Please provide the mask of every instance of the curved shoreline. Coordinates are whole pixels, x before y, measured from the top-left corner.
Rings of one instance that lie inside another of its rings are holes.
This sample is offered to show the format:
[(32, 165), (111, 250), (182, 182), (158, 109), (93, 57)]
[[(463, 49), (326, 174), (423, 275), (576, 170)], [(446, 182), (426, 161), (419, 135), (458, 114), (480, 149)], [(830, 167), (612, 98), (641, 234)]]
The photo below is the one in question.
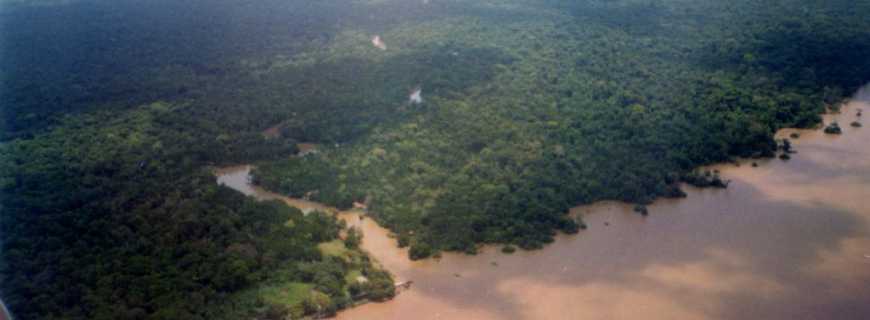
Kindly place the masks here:
[[(375, 245), (379, 248), (386, 242), (394, 241), (389, 235), (390, 231), (376, 223), (373, 219), (365, 218), (361, 211), (355, 209), (343, 210), (320, 203), (281, 195), (264, 189), (249, 182), (249, 175), (253, 165), (239, 165), (226, 167), (215, 170), (215, 174), (218, 178), (218, 183), (229, 187), (259, 200), (279, 200), (306, 213), (317, 210), (333, 214), (347, 223), (348, 227), (358, 227), (363, 233), (361, 248), (373, 257), (374, 262), (392, 272), (389, 267), (390, 263), (384, 264), (384, 258), (376, 256), (371, 247)], [(395, 278), (396, 282), (406, 281), (406, 279)], [(393, 242), (393, 247), (400, 251), (397, 244)], [(389, 262), (397, 262), (393, 259), (385, 259)], [(379, 235), (373, 239), (374, 234)]]
[[(761, 164), (757, 169), (748, 165), (720, 164), (709, 166), (738, 183), (727, 190), (706, 190), (687, 187), (688, 199), (659, 199), (650, 206), (651, 215), (646, 218), (632, 212), (632, 205), (613, 202), (602, 202), (572, 208), (571, 214), (583, 214), (591, 228), (577, 235), (559, 235), (555, 242), (540, 250), (504, 255), (488, 246), (476, 257), (446, 252), (440, 260), (409, 261), (406, 249), (399, 249), (387, 230), (353, 212), (343, 212), (340, 216), (351, 225), (360, 227), (365, 236), (361, 246), (399, 281), (414, 280), (415, 288), (386, 303), (367, 304), (340, 312), (337, 318), (356, 319), (404, 318), (413, 315), (431, 319), (450, 317), (489, 319), (558, 317), (559, 307), (595, 318), (647, 316), (669, 318), (725, 319), (717, 305), (737, 306), (756, 305), (745, 316), (764, 316), (767, 311), (771, 318), (791, 318), (785, 302), (758, 305), (750, 299), (727, 298), (701, 299), (702, 311), (682, 306), (688, 298), (659, 292), (673, 290), (696, 290), (701, 297), (725, 293), (733, 296), (750, 297), (752, 291), (761, 291), (762, 299), (783, 296), (786, 302), (802, 299), (791, 294), (792, 288), (824, 286), (826, 275), (813, 273), (814, 283), (790, 283), (779, 278), (793, 278), (791, 268), (813, 265), (803, 260), (801, 251), (782, 242), (780, 238), (813, 248), (839, 262), (822, 267), (836, 270), (840, 277), (870, 280), (870, 274), (864, 274), (831, 250), (839, 238), (845, 237), (861, 250), (865, 240), (870, 245), (870, 230), (861, 230), (856, 238), (850, 225), (864, 225), (870, 218), (861, 215), (862, 203), (851, 203), (867, 196), (860, 182), (836, 180), (830, 187), (815, 180), (794, 190), (781, 182), (795, 175), (812, 175), (813, 171), (800, 166), (819, 166), (834, 164), (829, 170), (863, 168), (867, 159), (859, 155), (849, 162), (838, 155), (846, 152), (838, 145), (867, 135), (863, 130), (845, 127), (844, 137), (825, 135), (818, 129), (784, 129), (777, 132), (777, 138), (787, 137), (791, 132), (801, 132), (801, 137), (793, 142), (799, 153), (787, 163), (777, 159), (741, 160), (745, 164), (755, 161)], [(317, 203), (285, 197), (248, 185), (256, 197), (281, 198), (290, 205), (339, 211)], [(620, 310), (619, 305), (637, 305), (658, 310), (652, 314), (632, 314), (633, 310)], [(614, 305), (591, 304), (587, 301), (599, 295), (624, 302)], [(847, 105), (839, 114), (824, 115), (825, 122), (854, 115)], [(854, 298), (870, 297), (870, 289), (852, 288)], [(836, 194), (840, 185), (860, 184), (844, 194)], [(613, 272), (635, 280), (625, 282), (613, 280)], [(870, 315), (870, 310), (858, 309), (851, 317)], [(760, 252), (780, 258), (784, 263), (764, 257)], [(819, 194), (837, 201), (829, 205)], [(851, 301), (845, 295), (834, 295), (844, 301)], [(771, 253), (761, 249), (768, 247), (777, 248)], [(828, 217), (813, 213), (829, 211)], [(825, 188), (833, 189), (832, 194), (824, 193)], [(840, 219), (826, 225), (827, 219)], [(760, 268), (762, 272), (744, 272)], [(778, 214), (767, 214), (766, 209)]]

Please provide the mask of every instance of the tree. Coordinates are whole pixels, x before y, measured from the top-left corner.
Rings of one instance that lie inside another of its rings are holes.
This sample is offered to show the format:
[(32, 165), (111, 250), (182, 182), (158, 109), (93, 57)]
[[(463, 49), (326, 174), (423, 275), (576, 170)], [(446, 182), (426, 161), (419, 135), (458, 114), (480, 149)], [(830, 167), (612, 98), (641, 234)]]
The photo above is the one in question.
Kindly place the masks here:
[(350, 249), (358, 249), (363, 237), (362, 231), (357, 230), (359, 229), (355, 227), (351, 227), (347, 229), (346, 234), (344, 241), (345, 246)]

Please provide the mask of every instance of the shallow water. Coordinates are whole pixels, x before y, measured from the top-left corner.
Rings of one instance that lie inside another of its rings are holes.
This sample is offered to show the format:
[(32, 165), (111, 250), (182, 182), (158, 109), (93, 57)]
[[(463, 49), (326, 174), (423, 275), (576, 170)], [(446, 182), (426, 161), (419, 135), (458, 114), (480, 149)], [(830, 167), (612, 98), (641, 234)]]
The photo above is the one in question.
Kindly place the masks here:
[[(799, 130), (801, 138), (792, 140), (797, 152), (789, 162), (776, 159), (758, 161), (760, 167), (727, 165), (713, 166), (733, 182), (724, 190), (686, 188), (689, 198), (661, 200), (650, 206), (647, 218), (634, 213), (629, 205), (607, 202), (572, 209), (573, 214), (582, 214), (590, 229), (571, 236), (562, 236), (542, 250), (503, 254), (494, 246), (475, 256), (447, 253), (440, 260), (408, 261), (406, 249), (399, 249), (386, 230), (350, 211), (341, 215), (349, 224), (361, 227), (364, 233), (363, 247), (400, 280), (414, 280), (414, 285), (391, 301), (364, 305), (339, 313), (338, 319), (802, 319), (870, 319), (870, 147), (870, 128), (851, 128), (856, 108), (870, 110), (870, 105), (854, 102), (839, 114), (825, 116), (825, 121), (838, 120), (845, 133), (840, 136), (825, 135), (819, 130)], [(223, 169), (218, 181), (258, 198), (283, 198), (247, 184), (248, 166)], [(320, 204), (285, 198), (290, 205), (328, 210)], [(777, 135), (784, 137), (797, 130), (783, 130)]]

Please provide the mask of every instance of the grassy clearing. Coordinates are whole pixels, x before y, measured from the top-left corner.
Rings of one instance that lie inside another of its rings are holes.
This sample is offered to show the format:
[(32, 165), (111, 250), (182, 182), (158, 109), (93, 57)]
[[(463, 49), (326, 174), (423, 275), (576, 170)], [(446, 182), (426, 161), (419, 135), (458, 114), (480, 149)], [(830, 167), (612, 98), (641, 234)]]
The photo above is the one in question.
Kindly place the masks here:
[(349, 250), (345, 246), (342, 240), (338, 239), (328, 242), (320, 243), (317, 248), (325, 255), (343, 258), (347, 258), (349, 255)]

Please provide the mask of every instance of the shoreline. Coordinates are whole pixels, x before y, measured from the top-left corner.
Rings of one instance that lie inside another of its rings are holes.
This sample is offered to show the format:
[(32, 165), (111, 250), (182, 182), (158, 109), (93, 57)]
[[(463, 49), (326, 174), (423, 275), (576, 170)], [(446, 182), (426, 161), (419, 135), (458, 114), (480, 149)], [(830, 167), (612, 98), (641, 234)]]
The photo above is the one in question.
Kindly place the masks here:
[[(290, 206), (296, 207), (306, 213), (310, 210), (319, 210), (334, 214), (363, 216), (365, 212), (355, 208), (350, 208), (345, 210), (322, 203), (283, 195), (250, 182), (246, 188), (230, 187), (236, 190), (260, 200), (281, 200)], [(781, 128), (774, 133), (774, 140), (790, 139), (793, 143), (805, 138), (804, 133), (819, 133), (815, 136), (835, 138), (840, 134), (831, 135), (823, 133), (824, 127), (832, 121), (836, 121), (853, 104), (861, 104), (870, 109), (870, 101), (855, 101), (851, 98), (845, 98), (839, 103), (840, 107), (834, 113), (829, 106), (826, 113), (820, 115), (823, 120), (817, 125), (810, 128)], [(715, 163), (696, 167), (693, 171), (721, 171), (728, 168), (755, 164), (759, 167), (767, 165), (773, 161), (789, 161), (778, 159), (777, 155), (783, 152), (778, 148), (773, 157), (748, 158), (735, 158), (731, 161)], [(600, 200), (587, 204), (580, 204), (570, 208), (565, 214), (572, 217), (577, 215), (576, 211), (586, 210), (591, 211), (601, 207), (619, 207), (633, 211), (637, 204), (618, 200)], [(218, 167), (213, 170), (214, 175), (219, 177), (223, 175), (241, 170), (249, 172), (257, 166), (250, 164), (239, 164), (230, 166)], [(311, 143), (299, 143), (300, 153), (296, 156), (302, 156), (306, 153), (316, 151), (318, 145)], [(480, 251), (508, 245), (497, 243), (482, 243), (476, 248)], [(718, 188), (707, 187), (699, 188), (685, 182), (679, 182), (680, 188), (684, 190), (690, 188), (701, 190)], [(646, 206), (652, 205), (659, 202), (673, 200), (678, 201), (685, 198), (668, 198), (659, 196)], [(392, 231), (378, 223), (373, 217), (366, 215), (365, 218), (373, 220), (381, 228), (393, 235)], [(443, 251), (442, 254), (465, 254), (459, 252)], [(568, 236), (572, 235), (557, 231), (557, 236)], [(799, 138), (789, 137), (793, 133), (801, 134)], [(543, 248), (529, 250), (521, 249), (527, 251), (542, 250), (546, 248), (546, 243)], [(436, 260), (441, 259), (437, 256), (426, 258)], [(795, 150), (794, 154), (799, 155), (799, 150)], [(244, 192), (239, 188), (250, 190)]]
[[(539, 250), (522, 250), (510, 255), (500, 253), (499, 244), (482, 244), (478, 255), (469, 255), (453, 252), (444, 252), (441, 258), (413, 261), (408, 258), (407, 248), (398, 248), (397, 240), (391, 236), (391, 232), (369, 219), (360, 220), (360, 213), (354, 210), (343, 211), (319, 203), (286, 197), (270, 192), (249, 184), (250, 192), (260, 192), (256, 197), (283, 199), (289, 205), (299, 207), (324, 209), (337, 214), (351, 226), (355, 226), (363, 230), (364, 237), (361, 247), (378, 265), (392, 274), (397, 282), (409, 280), (414, 281), (417, 274), (430, 275), (440, 273), (435, 269), (444, 269), (441, 273), (450, 272), (454, 264), (462, 266), (470, 263), (476, 268), (495, 268), (504, 262), (495, 262), (502, 259), (531, 259), (563, 249), (566, 244), (574, 243), (588, 231), (582, 232), (578, 235), (557, 234), (554, 242)], [(574, 207), (566, 214), (579, 215), (590, 218), (589, 225), (599, 230), (607, 229), (613, 224), (609, 220), (627, 219), (643, 225), (647, 218), (652, 220), (673, 214), (665, 210), (660, 210), (660, 207), (680, 207), (691, 201), (684, 199), (668, 199), (658, 198), (651, 205), (650, 217), (645, 217), (633, 212), (633, 204), (614, 201), (602, 201)], [(831, 121), (846, 117), (855, 111), (848, 105), (843, 105), (838, 113), (824, 113), (822, 126), (811, 129), (801, 129), (785, 128), (777, 131), (775, 139), (787, 138), (792, 132), (801, 133), (800, 139), (792, 139), (793, 144), (797, 147), (796, 159), (801, 157), (801, 145), (820, 139), (824, 144), (837, 137), (822, 133), (822, 128)], [(409, 292), (398, 295), (387, 303), (366, 303), (340, 311), (337, 318), (368, 318), (359, 314), (373, 313), (383, 317), (397, 317), (386, 307), (402, 300), (419, 299), (420, 294), (413, 288)], [(699, 167), (698, 169), (720, 170), (723, 179), (742, 170), (750, 170), (769, 171), (779, 161), (796, 161), (771, 158), (760, 159), (738, 159), (736, 163), (721, 163)], [(730, 191), (701, 189), (681, 184), (692, 197), (727, 197)], [(456, 279), (466, 277), (468, 271), (461, 271), (453, 274)], [(845, 135), (860, 129), (843, 126)], [(238, 170), (250, 169), (250, 166), (234, 166)], [(568, 271), (571, 267), (566, 265), (560, 271)], [(749, 166), (753, 162), (759, 163), (757, 168)], [(853, 104), (868, 107), (865, 103), (857, 102)], [(474, 270), (474, 268), (463, 268), (455, 270)], [(479, 263), (490, 259), (490, 263)], [(490, 316), (481, 315), (482, 319)]]

